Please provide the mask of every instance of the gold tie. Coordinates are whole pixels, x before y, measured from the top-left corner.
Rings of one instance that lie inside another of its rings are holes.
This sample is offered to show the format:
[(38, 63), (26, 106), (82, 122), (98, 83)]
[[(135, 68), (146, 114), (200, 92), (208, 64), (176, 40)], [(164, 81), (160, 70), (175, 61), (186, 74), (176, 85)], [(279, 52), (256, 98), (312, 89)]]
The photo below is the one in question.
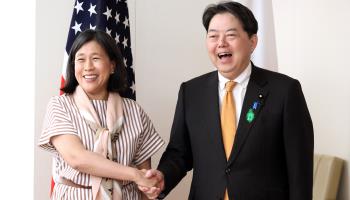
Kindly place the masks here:
[[(221, 116), (221, 121), (222, 135), (227, 161), (229, 157), (230, 156), (233, 144), (236, 131), (236, 111), (234, 99), (232, 93), (232, 91), (236, 83), (232, 81), (228, 81), (225, 85), (226, 94), (225, 94), (222, 105)], [(228, 195), (227, 189), (226, 188), (225, 193), (224, 200), (229, 200)]]
[(236, 83), (232, 81), (230, 81), (226, 83), (225, 87), (226, 93), (224, 97), (222, 105), (221, 118), (221, 123), (223, 142), (227, 160), (228, 160), (229, 157), (231, 152), (234, 140), (234, 138), (236, 130), (236, 114), (235, 103), (233, 98), (232, 91)]

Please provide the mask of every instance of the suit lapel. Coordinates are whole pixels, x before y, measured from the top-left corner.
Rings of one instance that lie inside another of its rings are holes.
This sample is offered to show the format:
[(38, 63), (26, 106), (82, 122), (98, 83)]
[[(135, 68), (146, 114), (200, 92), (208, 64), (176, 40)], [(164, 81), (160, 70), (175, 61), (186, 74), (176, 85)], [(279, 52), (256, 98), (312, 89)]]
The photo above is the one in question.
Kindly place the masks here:
[(203, 103), (206, 107), (207, 112), (202, 112), (203, 114), (202, 118), (203, 117), (206, 121), (205, 125), (206, 124), (211, 137), (211, 140), (216, 149), (216, 152), (219, 152), (218, 155), (223, 158), (221, 159), (226, 161), (225, 150), (224, 152), (222, 137), (221, 133), (220, 116), (219, 106), (218, 83), (218, 75), (216, 70), (212, 75), (208, 78), (206, 86), (207, 87), (204, 91), (204, 94), (202, 99)]
[(257, 118), (261, 110), (268, 95), (268, 90), (264, 87), (267, 82), (262, 73), (260, 69), (252, 65), (252, 71), (248, 85), (243, 104), (240, 116), (239, 122), (236, 133), (233, 148), (228, 163), (228, 165), (232, 164), (237, 158), (239, 155), (240, 151), (244, 145), (245, 142), (249, 135), (251, 129), (254, 125)]

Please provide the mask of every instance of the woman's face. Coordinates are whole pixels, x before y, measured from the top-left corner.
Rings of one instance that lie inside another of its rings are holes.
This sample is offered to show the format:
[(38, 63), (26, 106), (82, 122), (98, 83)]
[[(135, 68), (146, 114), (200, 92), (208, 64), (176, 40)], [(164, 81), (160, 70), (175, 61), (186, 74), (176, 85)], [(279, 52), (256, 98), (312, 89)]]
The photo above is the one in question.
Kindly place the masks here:
[(75, 76), (79, 84), (83, 89), (86, 93), (90, 99), (107, 99), (108, 95), (107, 86), (109, 78), (111, 73), (114, 73), (115, 62), (111, 61), (106, 52), (96, 41), (92, 40), (83, 45), (77, 52), (75, 55)]

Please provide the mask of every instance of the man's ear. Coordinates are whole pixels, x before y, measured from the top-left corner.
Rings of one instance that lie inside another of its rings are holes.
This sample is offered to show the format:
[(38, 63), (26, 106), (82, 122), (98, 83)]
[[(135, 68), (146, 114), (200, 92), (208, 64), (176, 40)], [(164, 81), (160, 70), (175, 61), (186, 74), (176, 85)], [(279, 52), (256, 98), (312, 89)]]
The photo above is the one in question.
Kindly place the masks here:
[(256, 47), (258, 42), (258, 38), (257, 34), (253, 34), (250, 38), (250, 41), (251, 45), (250, 43), (251, 47), (250, 45), (251, 51), (251, 53), (253, 53)]

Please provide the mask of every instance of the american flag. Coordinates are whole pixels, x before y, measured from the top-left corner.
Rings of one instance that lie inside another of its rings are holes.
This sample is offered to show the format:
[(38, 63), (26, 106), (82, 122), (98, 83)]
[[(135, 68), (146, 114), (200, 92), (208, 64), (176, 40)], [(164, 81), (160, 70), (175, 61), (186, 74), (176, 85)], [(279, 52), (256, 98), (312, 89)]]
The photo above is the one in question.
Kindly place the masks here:
[(66, 66), (68, 58), (68, 54), (75, 39), (81, 32), (87, 29), (96, 29), (104, 31), (114, 38), (124, 58), (124, 63), (126, 67), (127, 74), (128, 88), (122, 96), (136, 100), (135, 85), (135, 76), (133, 68), (133, 60), (131, 48), (130, 36), (129, 13), (128, 14), (127, 0), (76, 0), (73, 12), (68, 35), (65, 52), (62, 75), (61, 82), (61, 87), (64, 85)]
[[(124, 58), (124, 63), (126, 67), (127, 75), (128, 88), (121, 96), (136, 100), (135, 85), (135, 76), (133, 68), (133, 60), (131, 48), (130, 36), (129, 13), (128, 14), (127, 0), (76, 0), (73, 12), (68, 35), (64, 56), (61, 80), (61, 88), (64, 84), (66, 75), (66, 70), (68, 58), (68, 54), (75, 39), (81, 32), (87, 29), (96, 29), (104, 31), (114, 38)], [(52, 177), (50, 195), (52, 193), (55, 183), (56, 177)], [(54, 169), (55, 163), (53, 163), (53, 171)]]

